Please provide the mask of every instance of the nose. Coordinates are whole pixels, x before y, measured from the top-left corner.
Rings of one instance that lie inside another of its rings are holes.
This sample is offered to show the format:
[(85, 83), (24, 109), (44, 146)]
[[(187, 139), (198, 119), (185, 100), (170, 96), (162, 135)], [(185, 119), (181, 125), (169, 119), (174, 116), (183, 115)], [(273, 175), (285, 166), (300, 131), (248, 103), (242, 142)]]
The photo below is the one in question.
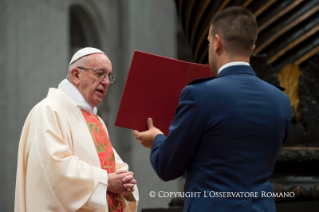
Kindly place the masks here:
[(110, 78), (106, 77), (102, 79), (101, 84), (109, 85), (110, 83), (109, 79)]

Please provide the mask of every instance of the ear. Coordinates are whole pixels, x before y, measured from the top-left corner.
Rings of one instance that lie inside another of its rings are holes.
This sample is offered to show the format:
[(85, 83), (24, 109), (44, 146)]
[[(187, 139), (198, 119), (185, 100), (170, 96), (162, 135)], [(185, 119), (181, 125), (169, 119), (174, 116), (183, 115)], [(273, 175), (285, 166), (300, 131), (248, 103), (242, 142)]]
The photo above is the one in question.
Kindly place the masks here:
[(253, 45), (252, 52), (255, 50), (255, 45)]
[(80, 73), (80, 70), (76, 68), (72, 68), (74, 69), (71, 69), (70, 74), (72, 81), (75, 85), (79, 85), (80, 81), (80, 75), (79, 77)]
[(215, 37), (215, 42), (216, 40), (215, 45), (215, 52), (218, 56), (219, 55), (221, 54), (221, 51), (223, 47), (223, 42), (220, 36), (216, 34)]

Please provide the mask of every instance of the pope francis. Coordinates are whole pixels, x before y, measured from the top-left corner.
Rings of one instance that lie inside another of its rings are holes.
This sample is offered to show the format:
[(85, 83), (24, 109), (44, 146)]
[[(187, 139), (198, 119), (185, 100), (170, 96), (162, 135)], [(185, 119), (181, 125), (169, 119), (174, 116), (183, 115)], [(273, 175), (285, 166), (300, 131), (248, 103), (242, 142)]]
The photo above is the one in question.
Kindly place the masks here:
[(59, 84), (58, 89), (50, 88), (47, 97), (35, 106), (28, 115), (22, 131), (19, 145), (15, 200), (15, 212), (66, 212), (77, 211), (81, 212), (136, 211), (139, 197), (133, 173), (128, 171), (128, 165), (122, 161), (110, 142), (108, 132), (102, 119), (96, 115), (97, 111), (96, 106), (101, 102), (107, 91), (108, 86), (115, 80), (115, 76), (112, 72), (111, 62), (103, 51), (90, 47), (82, 49), (75, 53), (70, 62), (67, 78)]

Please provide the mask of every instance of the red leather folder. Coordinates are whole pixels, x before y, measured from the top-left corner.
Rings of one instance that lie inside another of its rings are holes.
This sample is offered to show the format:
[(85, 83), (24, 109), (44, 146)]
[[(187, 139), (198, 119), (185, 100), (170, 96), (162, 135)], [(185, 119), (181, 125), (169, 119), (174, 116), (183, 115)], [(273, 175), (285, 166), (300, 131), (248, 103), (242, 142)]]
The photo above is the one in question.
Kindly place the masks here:
[(140, 131), (144, 131), (148, 129), (147, 124), (147, 118), (152, 118), (155, 127), (159, 128), (165, 135), (168, 135), (168, 129), (172, 122), (179, 99), (180, 94), (183, 88), (194, 79), (209, 77), (212, 77), (209, 65), (196, 64), (164, 57), (139, 51), (135, 51), (133, 57), (117, 116), (115, 124), (117, 126), (136, 130)]

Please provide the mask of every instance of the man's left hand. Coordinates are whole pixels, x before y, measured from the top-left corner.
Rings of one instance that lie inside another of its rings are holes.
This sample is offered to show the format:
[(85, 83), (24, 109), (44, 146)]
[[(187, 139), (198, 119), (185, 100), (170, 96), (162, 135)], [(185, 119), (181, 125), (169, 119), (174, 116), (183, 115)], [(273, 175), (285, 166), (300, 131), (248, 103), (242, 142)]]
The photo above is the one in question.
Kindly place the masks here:
[(136, 138), (138, 142), (142, 144), (144, 147), (152, 149), (153, 143), (155, 138), (158, 134), (162, 134), (164, 133), (157, 128), (153, 126), (153, 122), (151, 118), (148, 118), (147, 123), (149, 130), (142, 132), (140, 132), (136, 130), (133, 133), (133, 134)]

